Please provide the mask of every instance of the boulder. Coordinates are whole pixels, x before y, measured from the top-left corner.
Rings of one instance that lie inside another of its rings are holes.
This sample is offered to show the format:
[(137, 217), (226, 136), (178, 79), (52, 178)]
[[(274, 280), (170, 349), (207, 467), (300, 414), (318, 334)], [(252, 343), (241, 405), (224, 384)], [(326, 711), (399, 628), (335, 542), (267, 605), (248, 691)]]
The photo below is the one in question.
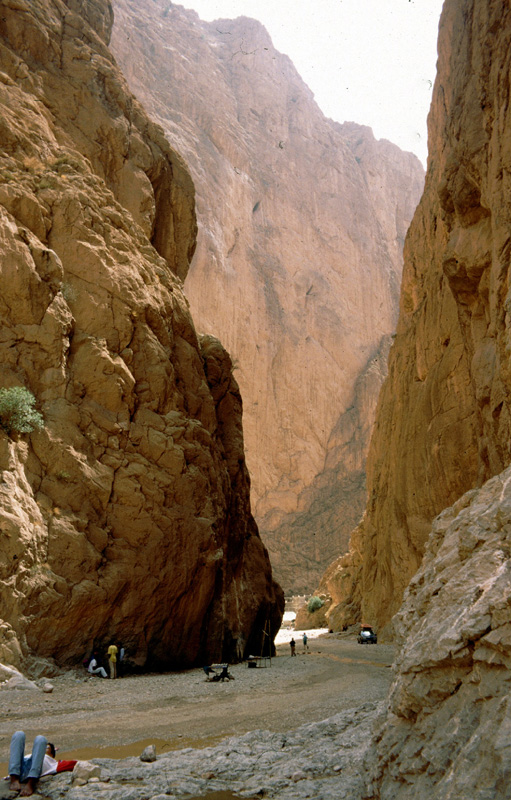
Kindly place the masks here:
[(97, 779), (101, 777), (101, 767), (89, 761), (81, 761), (79, 760), (74, 767), (72, 773), (72, 784), (78, 786), (86, 785), (90, 780), (95, 778)]
[(148, 745), (143, 751), (140, 756), (140, 760), (144, 762), (148, 762), (150, 763), (156, 761), (156, 745)]
[(435, 518), (422, 564), (406, 590), (402, 607), (393, 620), (396, 638), (402, 644), (394, 666), (395, 678), (390, 691), (386, 712), (380, 719), (367, 762), (368, 772), (374, 777), (369, 796), (385, 800), (409, 799), (411, 785), (415, 800), (442, 800), (446, 798), (464, 798), (504, 800), (508, 798), (511, 764), (511, 467), (479, 489), (472, 490)]

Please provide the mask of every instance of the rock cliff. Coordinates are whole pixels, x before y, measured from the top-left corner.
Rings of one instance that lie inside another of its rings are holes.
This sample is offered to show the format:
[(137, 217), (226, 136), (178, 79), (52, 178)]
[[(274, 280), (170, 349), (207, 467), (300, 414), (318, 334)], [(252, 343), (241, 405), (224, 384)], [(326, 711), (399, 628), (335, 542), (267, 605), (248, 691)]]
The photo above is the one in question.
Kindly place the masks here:
[(108, 0), (5, 0), (0, 21), (0, 137), (0, 239), (1, 387), (25, 385), (35, 396), (46, 426), (30, 435), (0, 434), (0, 660), (19, 666), (31, 654), (55, 658), (61, 664), (76, 662), (92, 647), (120, 640), (136, 663), (179, 667), (226, 658), (260, 647), (266, 619), (277, 630), (283, 608), (282, 592), (272, 579), (269, 560), (250, 512), (249, 480), (244, 458), (240, 397), (230, 357), (215, 338), (197, 337), (182, 286), (196, 241), (193, 183), (184, 163), (130, 93), (108, 49), (113, 13)]
[(425, 190), (407, 237), (397, 336), (389, 356), (389, 374), (380, 396), (368, 463), (368, 504), (364, 521), (351, 538), (351, 555), (342, 557), (325, 577), (336, 607), (332, 614), (336, 624), (361, 618), (383, 627), (398, 609), (406, 586), (420, 565), (433, 517), (469, 490), (505, 469), (511, 457), (510, 417), (511, 375), (509, 368), (509, 269), (511, 208), (509, 186), (511, 113), (508, 100), (511, 33), (511, 12), (507, 3), (490, 0), (481, 3), (446, 0), (440, 25), (438, 71), (429, 119), (429, 156)]
[(385, 800), (399, 800), (413, 796), (416, 800), (473, 799), (506, 800), (509, 796), (511, 766), (511, 467), (489, 481), (481, 489), (468, 492), (434, 521), (422, 565), (408, 586), (401, 609), (394, 618), (394, 627), (402, 648), (394, 666), (396, 676), (389, 695), (387, 712), (380, 718), (366, 767), (372, 776), (372, 790), (363, 796)]
[(326, 565), (347, 546), (348, 536), (365, 506), (365, 460), (378, 389), (384, 372), (387, 340), (395, 329), (404, 237), (424, 184), (420, 161), (386, 141), (376, 142), (370, 130), (354, 124), (339, 125), (325, 118), (288, 58), (275, 50), (265, 28), (248, 18), (203, 23), (194, 12), (163, 0), (115, 0), (112, 49), (132, 88), (188, 162), (196, 185), (199, 230), (197, 249), (185, 285), (198, 328), (221, 338), (235, 358), (245, 406), (245, 436), (254, 512), (277, 575), (287, 591), (304, 592), (313, 589)]

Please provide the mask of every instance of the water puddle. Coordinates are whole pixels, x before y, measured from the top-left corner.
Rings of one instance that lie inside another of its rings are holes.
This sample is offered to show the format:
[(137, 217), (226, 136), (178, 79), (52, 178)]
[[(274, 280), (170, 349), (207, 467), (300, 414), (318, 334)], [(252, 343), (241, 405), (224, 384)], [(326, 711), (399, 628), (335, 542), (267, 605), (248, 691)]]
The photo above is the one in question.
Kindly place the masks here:
[[(187, 798), (187, 800), (242, 800), (239, 796), (227, 791), (218, 791), (204, 795), (192, 797)], [(243, 800), (257, 800), (256, 798), (243, 798)]]
[(157, 754), (186, 748), (203, 749), (217, 744), (227, 737), (223, 736), (209, 736), (197, 738), (179, 737), (165, 739), (149, 738), (130, 743), (103, 747), (93, 747), (89, 746), (68, 751), (58, 751), (58, 759), (90, 760), (94, 758), (104, 758), (121, 759), (134, 756), (139, 757), (146, 746), (155, 745)]
[[(88, 746), (71, 750), (57, 750), (57, 759), (62, 760), (120, 759), (134, 756), (139, 757), (144, 749), (150, 745), (155, 745), (157, 754), (178, 750), (190, 747), (197, 749), (203, 749), (217, 744), (226, 738), (225, 735), (196, 738), (178, 737), (171, 739), (165, 739), (149, 738), (130, 743), (120, 745), (101, 747)], [(7, 775), (8, 763), (0, 763), (0, 777)], [(225, 794), (218, 794), (218, 800), (231, 800), (235, 795)], [(211, 795), (211, 800), (217, 800), (216, 795)]]

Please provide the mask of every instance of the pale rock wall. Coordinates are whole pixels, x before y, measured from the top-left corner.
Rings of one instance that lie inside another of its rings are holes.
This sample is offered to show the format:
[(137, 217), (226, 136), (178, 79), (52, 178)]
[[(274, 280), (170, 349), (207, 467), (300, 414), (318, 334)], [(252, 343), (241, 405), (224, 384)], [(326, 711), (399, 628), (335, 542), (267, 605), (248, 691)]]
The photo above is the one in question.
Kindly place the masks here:
[(0, 176), (0, 244), (1, 386), (24, 385), (35, 394), (46, 427), (28, 436), (0, 436), (0, 660), (19, 666), (31, 653), (74, 664), (93, 648), (121, 641), (137, 664), (185, 666), (235, 656), (246, 647), (258, 648), (267, 617), (276, 631), (284, 606), (281, 591), (272, 580), (269, 561), (250, 512), (249, 479), (244, 460), (240, 394), (232, 373), (232, 362), (217, 340), (197, 337), (182, 286), (196, 239), (193, 184), (183, 162), (134, 100), (107, 47), (113, 11), (107, 0), (80, 2), (6, 0), (0, 20)]
[[(163, 0), (115, 0), (112, 46), (132, 88), (188, 162), (196, 185), (199, 229), (197, 250), (186, 281), (186, 290), (198, 328), (218, 336), (234, 356), (245, 405), (245, 434), (254, 512), (277, 575), (288, 592), (310, 591), (336, 553), (347, 548), (348, 536), (365, 503), (364, 467), (377, 390), (370, 402), (360, 405), (354, 386), (395, 329), (404, 237), (424, 184), (420, 161), (386, 141), (376, 142), (370, 129), (350, 123), (340, 125), (326, 119), (288, 58), (276, 50), (262, 25), (248, 18), (202, 22), (194, 12)], [(355, 424), (358, 433), (340, 449), (339, 442)]]
[(363, 524), (352, 537), (353, 558), (343, 556), (328, 576), (336, 623), (365, 620), (382, 628), (398, 609), (407, 584), (420, 565), (433, 517), (467, 491), (505, 468), (511, 457), (510, 416), (511, 376), (509, 365), (509, 268), (511, 245), (510, 161), (511, 157), (510, 61), (511, 55), (511, 11), (508, 3), (495, 0), (461, 2), (446, 0), (440, 24), (438, 72), (429, 119), (429, 158), (425, 190), (407, 237), (397, 336), (390, 353), (388, 378), (381, 392), (368, 462), (368, 507)]
[(295, 590), (310, 595), (312, 585), (317, 584), (319, 566), (327, 560), (332, 560), (338, 553), (347, 551), (349, 544), (347, 533), (357, 525), (363, 513), (366, 499), (366, 454), (379, 392), (386, 373), (387, 361), (391, 337), (385, 337), (377, 353), (355, 381), (352, 402), (335, 423), (326, 446), (325, 460), (322, 470), (303, 493), (305, 510), (288, 515), (280, 525), (278, 545), (270, 548), (272, 566), (277, 573), (289, 576), (288, 583)]
[(461, 800), (508, 800), (511, 782), (511, 467), (489, 481), (481, 489), (468, 492), (434, 521), (423, 562), (407, 588), (402, 606), (393, 621), (398, 641), (403, 644), (394, 666), (395, 678), (390, 691), (386, 712), (379, 721), (367, 762), (367, 770), (372, 778), (371, 790), (364, 796), (381, 800)]

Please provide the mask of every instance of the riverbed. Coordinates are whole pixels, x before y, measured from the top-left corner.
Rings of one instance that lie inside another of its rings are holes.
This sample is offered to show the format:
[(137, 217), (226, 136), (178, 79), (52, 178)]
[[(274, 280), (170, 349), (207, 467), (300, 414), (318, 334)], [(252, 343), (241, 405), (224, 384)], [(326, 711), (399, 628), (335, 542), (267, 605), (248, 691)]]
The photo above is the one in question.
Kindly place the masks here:
[(367, 702), (378, 702), (386, 696), (391, 679), (391, 665), (395, 651), (391, 645), (358, 645), (355, 637), (328, 633), (309, 639), (309, 652), (304, 652), (300, 632), (295, 633), (297, 656), (291, 657), (288, 641), (277, 645), (277, 657), (253, 670), (246, 663), (230, 666), (233, 680), (215, 683), (206, 681), (202, 668), (182, 672), (131, 676), (113, 681), (90, 676), (81, 668), (50, 679), (54, 689), (51, 694), (27, 690), (0, 690), (0, 762), (6, 762), (12, 731), (25, 730), (29, 743), (37, 733), (44, 733), (59, 749), (57, 758), (122, 758), (140, 753), (145, 745), (155, 743), (158, 753), (188, 747), (201, 748), (213, 745), (230, 736), (238, 736), (256, 729), (283, 732), (309, 722), (317, 722), (345, 710), (355, 708)]

